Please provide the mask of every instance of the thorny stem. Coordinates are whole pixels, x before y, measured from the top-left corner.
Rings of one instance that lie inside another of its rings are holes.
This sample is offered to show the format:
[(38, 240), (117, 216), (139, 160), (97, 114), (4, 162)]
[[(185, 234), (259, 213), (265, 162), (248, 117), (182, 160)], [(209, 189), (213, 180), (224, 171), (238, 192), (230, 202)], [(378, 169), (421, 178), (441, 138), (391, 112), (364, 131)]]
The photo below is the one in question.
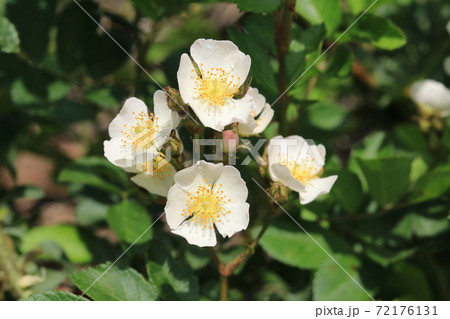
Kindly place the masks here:
[[(289, 48), (292, 21), (293, 21), (295, 5), (296, 0), (286, 0), (284, 6), (276, 17), (276, 35), (275, 42), (277, 47), (277, 51), (279, 66), (278, 82), (279, 92), (281, 95), (287, 88), (286, 67), (285, 58)], [(280, 133), (284, 136), (287, 132), (287, 123), (286, 112), (288, 105), (288, 100), (287, 95), (283, 95), (279, 101), (279, 113)]]

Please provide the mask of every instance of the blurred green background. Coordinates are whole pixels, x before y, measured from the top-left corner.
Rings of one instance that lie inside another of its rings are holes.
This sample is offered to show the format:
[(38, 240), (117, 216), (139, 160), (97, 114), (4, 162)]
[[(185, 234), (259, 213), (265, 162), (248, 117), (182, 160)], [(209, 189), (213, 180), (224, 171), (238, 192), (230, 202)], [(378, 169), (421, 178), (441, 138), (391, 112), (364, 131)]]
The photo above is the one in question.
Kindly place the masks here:
[[(176, 75), (180, 57), (197, 38), (229, 39), (252, 58), (253, 83), (271, 104), (280, 95), (278, 41), (282, 36), (278, 27), (283, 0), (238, 0), (229, 2), (177, 0), (123, 0), (79, 1), (85, 12), (71, 0), (2, 0), (0, 10), (0, 300), (35, 299), (70, 299), (84, 290), (162, 213), (165, 201), (136, 187), (123, 171), (103, 158), (103, 141), (109, 138), (106, 129), (128, 96), (140, 97), (151, 107), (153, 93), (160, 87), (136, 64), (135, 60), (162, 86), (177, 87)], [(450, 300), (450, 221), (450, 119), (424, 118), (409, 97), (409, 87), (414, 80), (431, 78), (450, 86), (450, 79), (444, 68), (444, 59), (450, 55), (450, 43), (446, 25), (450, 18), (450, 4), (443, 0), (379, 0), (334, 46), (330, 46), (373, 1), (367, 0), (297, 0), (284, 72), (287, 84), (293, 84), (286, 100), (286, 112), (275, 103), (276, 119), (262, 135), (267, 139), (284, 132), (310, 138), (327, 146), (326, 174), (340, 175), (330, 194), (302, 207), (294, 193), (283, 206), (378, 300)], [(253, 256), (230, 278), (230, 298), (236, 300), (368, 300), (368, 296), (322, 252), (287, 216), (279, 216), (263, 237)], [(93, 300), (218, 300), (218, 275), (207, 250), (194, 247), (168, 232), (162, 219), (87, 293)], [(253, 164), (239, 168), (249, 188), (251, 221), (249, 229), (219, 244), (219, 257), (226, 262), (241, 252), (269, 214), (263, 192), (251, 181), (251, 176), (268, 186)], [(189, 151), (190, 137), (183, 127), (179, 130)], [(114, 42), (92, 19), (98, 22), (118, 43)], [(137, 287), (128, 291), (120, 289), (122, 284)], [(323, 51), (328, 50), (318, 62), (313, 64)], [(119, 45), (136, 60), (129, 58)]]

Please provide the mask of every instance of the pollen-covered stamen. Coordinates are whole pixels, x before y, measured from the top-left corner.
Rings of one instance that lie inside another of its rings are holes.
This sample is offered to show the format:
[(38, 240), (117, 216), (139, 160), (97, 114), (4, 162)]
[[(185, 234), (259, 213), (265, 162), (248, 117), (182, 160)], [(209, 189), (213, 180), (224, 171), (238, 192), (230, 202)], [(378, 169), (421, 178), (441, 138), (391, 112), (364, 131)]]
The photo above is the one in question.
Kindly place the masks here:
[(210, 106), (224, 106), (227, 99), (231, 98), (239, 91), (238, 82), (240, 81), (240, 77), (235, 78), (233, 75), (220, 68), (212, 68), (208, 70), (204, 70), (203, 64), (200, 64), (199, 68), (201, 73), (201, 78), (192, 68), (191, 72), (196, 76), (195, 84), (196, 84), (194, 89), (198, 97)]
[(169, 177), (172, 176), (172, 173), (170, 169), (169, 169), (171, 165), (162, 155), (158, 155), (153, 161), (148, 161), (144, 162), (141, 166), (141, 171), (145, 173), (156, 177), (161, 180), (165, 177)]
[(207, 186), (199, 186), (194, 194), (188, 193), (189, 199), (186, 204), (186, 209), (184, 209), (181, 215), (188, 218), (191, 217), (189, 221), (198, 224), (204, 228), (208, 227), (212, 229), (215, 222), (221, 222), (224, 216), (231, 213), (230, 211), (225, 209), (223, 205), (228, 203), (232, 200), (226, 198), (222, 189), (222, 184), (215, 184), (211, 185), (207, 184)]
[(320, 177), (323, 172), (323, 168), (316, 163), (314, 159), (309, 156), (304, 157), (296, 160), (291, 160), (289, 161), (285, 159), (281, 160), (281, 164), (287, 167), (290, 171), (293, 177), (299, 181), (304, 185), (307, 185), (313, 180)]
[(122, 147), (132, 147), (134, 151), (144, 151), (149, 149), (156, 141), (155, 137), (155, 133), (158, 131), (159, 127), (157, 123), (158, 119), (157, 117), (155, 118), (153, 114), (148, 115), (143, 111), (138, 113), (132, 112), (135, 117), (135, 121), (134, 125), (123, 124), (124, 129), (120, 132), (124, 135), (123, 143)]

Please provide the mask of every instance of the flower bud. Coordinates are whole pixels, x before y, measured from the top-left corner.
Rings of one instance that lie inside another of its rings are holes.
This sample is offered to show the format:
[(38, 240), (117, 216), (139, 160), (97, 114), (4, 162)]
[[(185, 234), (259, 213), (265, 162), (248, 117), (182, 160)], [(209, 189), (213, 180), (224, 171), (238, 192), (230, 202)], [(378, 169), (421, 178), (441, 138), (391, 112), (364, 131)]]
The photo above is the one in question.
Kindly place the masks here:
[(287, 201), (290, 189), (288, 187), (282, 184), (276, 182), (272, 182), (269, 190), (269, 194), (273, 197), (273, 199), (280, 203)]
[(227, 130), (223, 132), (223, 141), (224, 151), (225, 153), (229, 153), (235, 151), (239, 142), (239, 138), (235, 132), (231, 130)]

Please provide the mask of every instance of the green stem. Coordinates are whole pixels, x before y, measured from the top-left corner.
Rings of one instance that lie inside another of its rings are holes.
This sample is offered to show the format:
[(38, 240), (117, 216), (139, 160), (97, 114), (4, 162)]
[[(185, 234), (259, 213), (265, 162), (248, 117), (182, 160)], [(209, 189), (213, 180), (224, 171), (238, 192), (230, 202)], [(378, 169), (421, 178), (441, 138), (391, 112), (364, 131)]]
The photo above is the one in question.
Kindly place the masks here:
[(294, 11), (296, 0), (286, 0), (284, 6), (277, 15), (276, 28), (277, 29), (275, 41), (277, 47), (277, 51), (279, 66), (278, 80), (279, 94), (283, 94), (280, 99), (278, 102), (279, 106), (278, 105), (279, 113), (278, 117), (280, 124), (280, 133), (283, 135), (287, 134), (288, 127), (286, 113), (289, 101), (287, 95), (282, 93), (284, 93), (287, 88), (286, 63), (285, 58), (289, 50), (289, 46), (291, 33), (291, 27), (294, 15)]
[(227, 301), (227, 297), (228, 283), (228, 277), (226, 276), (221, 275), (220, 279), (220, 301)]

